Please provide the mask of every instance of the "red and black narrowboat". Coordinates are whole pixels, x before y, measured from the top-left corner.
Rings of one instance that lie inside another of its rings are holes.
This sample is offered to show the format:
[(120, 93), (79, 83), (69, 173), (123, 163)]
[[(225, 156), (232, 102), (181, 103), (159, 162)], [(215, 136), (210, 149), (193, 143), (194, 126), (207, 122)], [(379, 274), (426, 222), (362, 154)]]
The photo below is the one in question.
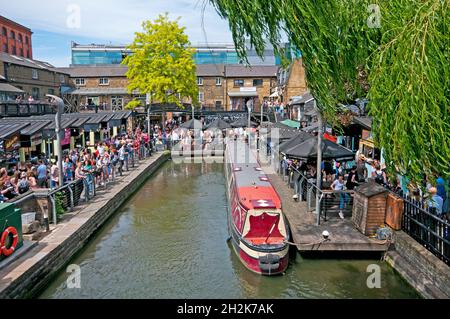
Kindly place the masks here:
[(244, 141), (237, 140), (228, 142), (225, 158), (225, 166), (227, 182), (228, 208), (228, 226), (233, 247), (241, 261), (249, 270), (262, 275), (274, 275), (282, 273), (286, 270), (289, 260), (289, 228), (282, 210), (280, 198), (270, 181), (263, 171), (254, 153)]

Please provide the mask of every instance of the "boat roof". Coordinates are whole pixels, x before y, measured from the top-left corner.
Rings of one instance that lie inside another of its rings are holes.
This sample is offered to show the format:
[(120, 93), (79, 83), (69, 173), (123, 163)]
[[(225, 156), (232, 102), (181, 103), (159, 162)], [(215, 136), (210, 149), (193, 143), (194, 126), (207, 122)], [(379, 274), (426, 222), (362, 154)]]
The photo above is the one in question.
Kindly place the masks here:
[(258, 209), (281, 208), (281, 201), (269, 179), (262, 169), (255, 155), (245, 142), (237, 140), (238, 141), (231, 141), (227, 143), (227, 152), (226, 161), (232, 164), (233, 173), (235, 177), (235, 182), (241, 203), (249, 209)]

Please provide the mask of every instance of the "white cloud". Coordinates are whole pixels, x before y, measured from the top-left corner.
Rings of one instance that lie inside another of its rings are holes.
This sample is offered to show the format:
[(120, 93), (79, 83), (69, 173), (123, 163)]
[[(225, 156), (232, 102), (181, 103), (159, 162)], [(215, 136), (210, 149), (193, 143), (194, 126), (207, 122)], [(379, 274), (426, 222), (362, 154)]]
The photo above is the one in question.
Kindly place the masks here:
[[(19, 0), (6, 3), (6, 0), (0, 0), (2, 8), (2, 15), (14, 20), (33, 29), (75, 36), (102, 39), (106, 43), (111, 42), (121, 44), (128, 44), (133, 38), (134, 32), (140, 30), (142, 21), (155, 19), (160, 14), (168, 12), (171, 19), (181, 17), (180, 24), (186, 27), (186, 32), (189, 36), (192, 43), (205, 42), (205, 32), (208, 42), (232, 42), (231, 35), (227, 22), (219, 18), (213, 7), (207, 3), (204, 15), (204, 21), (205, 31), (202, 30), (202, 8), (206, 0), (126, 0), (57, 0)], [(72, 26), (77, 26), (76, 11), (77, 6), (80, 11), (79, 29)], [(68, 8), (72, 8), (72, 12), (68, 12)]]

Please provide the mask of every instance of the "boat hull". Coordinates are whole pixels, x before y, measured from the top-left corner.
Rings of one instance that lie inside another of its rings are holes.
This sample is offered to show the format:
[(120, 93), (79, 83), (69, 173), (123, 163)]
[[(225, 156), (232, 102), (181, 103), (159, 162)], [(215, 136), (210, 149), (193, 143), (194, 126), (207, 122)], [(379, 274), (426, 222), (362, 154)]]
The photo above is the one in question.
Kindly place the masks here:
[(283, 246), (271, 249), (262, 249), (257, 247), (253, 247), (244, 241), (231, 224), (230, 227), (232, 233), (231, 238), (233, 249), (240, 260), (247, 269), (257, 274), (269, 276), (283, 274), (286, 270), (289, 263), (289, 245), (287, 244), (283, 245)]

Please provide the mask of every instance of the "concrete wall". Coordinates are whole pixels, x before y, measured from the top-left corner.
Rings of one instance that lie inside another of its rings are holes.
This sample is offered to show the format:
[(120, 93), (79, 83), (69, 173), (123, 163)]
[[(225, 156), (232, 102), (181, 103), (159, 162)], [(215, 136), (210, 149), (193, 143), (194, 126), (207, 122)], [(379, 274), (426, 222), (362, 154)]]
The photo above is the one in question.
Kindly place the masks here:
[(133, 193), (137, 191), (142, 184), (170, 157), (170, 153), (162, 155), (151, 164), (140, 172), (136, 178), (125, 185), (120, 185), (120, 190), (98, 209), (92, 217), (59, 245), (46, 254), (37, 262), (26, 271), (18, 278), (9, 284), (4, 290), (0, 292), (0, 299), (11, 298), (29, 298), (38, 294), (51, 281), (55, 274), (65, 266), (73, 257), (78, 252), (86, 245), (91, 237), (117, 210)]
[(450, 298), (450, 267), (430, 252), (411, 237), (402, 231), (399, 231), (394, 234), (394, 244), (395, 250), (388, 251), (385, 256), (385, 260), (411, 285), (425, 298), (430, 299), (435, 299)]

